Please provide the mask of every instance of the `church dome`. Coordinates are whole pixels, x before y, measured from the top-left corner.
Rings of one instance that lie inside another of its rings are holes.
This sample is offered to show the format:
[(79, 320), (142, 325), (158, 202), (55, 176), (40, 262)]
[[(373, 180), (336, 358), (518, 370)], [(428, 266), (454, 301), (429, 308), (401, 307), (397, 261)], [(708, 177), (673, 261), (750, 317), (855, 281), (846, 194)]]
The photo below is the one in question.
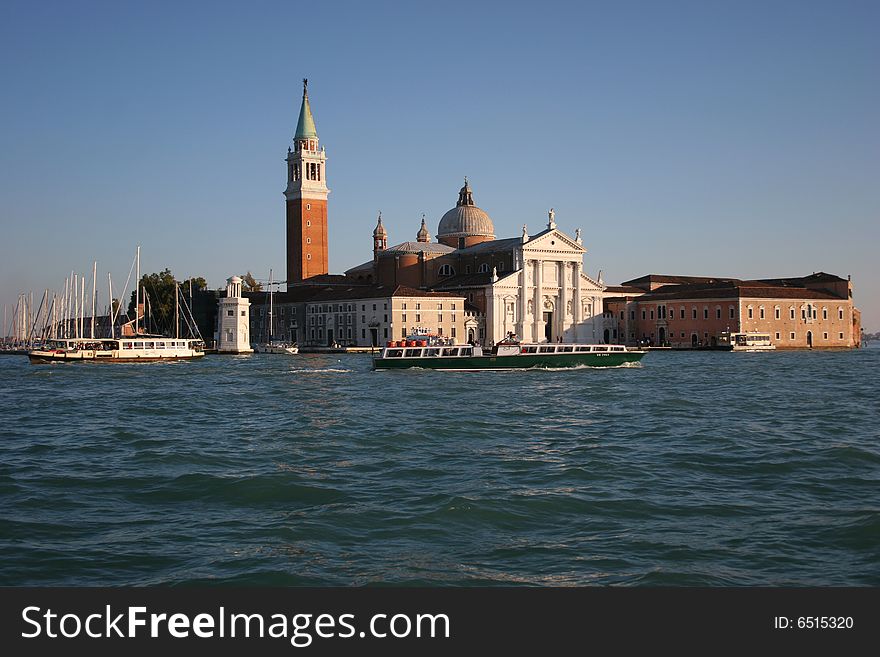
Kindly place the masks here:
[(455, 207), (444, 214), (439, 223), (437, 235), (438, 239), (445, 237), (457, 237), (482, 236), (494, 238), (494, 225), (488, 214), (475, 205), (472, 196), (472, 191), (466, 179), (465, 185), (461, 188), (458, 201)]

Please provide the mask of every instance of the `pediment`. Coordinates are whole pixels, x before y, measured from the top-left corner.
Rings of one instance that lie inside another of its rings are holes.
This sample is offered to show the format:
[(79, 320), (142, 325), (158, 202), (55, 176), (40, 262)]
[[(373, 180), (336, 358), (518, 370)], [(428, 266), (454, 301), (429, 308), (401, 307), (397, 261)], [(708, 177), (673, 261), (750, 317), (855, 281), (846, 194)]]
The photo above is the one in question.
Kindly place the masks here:
[(586, 249), (575, 241), (576, 240), (557, 229), (551, 229), (532, 238), (527, 242), (522, 245), (524, 256), (530, 252), (545, 253), (569, 253), (579, 255), (586, 253)]

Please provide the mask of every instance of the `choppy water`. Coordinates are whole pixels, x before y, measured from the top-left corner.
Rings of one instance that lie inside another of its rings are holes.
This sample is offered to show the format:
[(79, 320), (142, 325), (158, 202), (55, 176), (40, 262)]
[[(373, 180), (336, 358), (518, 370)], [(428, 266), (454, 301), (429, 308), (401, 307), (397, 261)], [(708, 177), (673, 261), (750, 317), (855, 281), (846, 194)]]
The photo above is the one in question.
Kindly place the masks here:
[(0, 585), (126, 585), (220, 583), (283, 585), (373, 584), (880, 585), (880, 348), (850, 352), (748, 354), (651, 352), (640, 368), (554, 372), (462, 373), (415, 371), (373, 373), (367, 355), (206, 357), (201, 363), (33, 366), (20, 357), (0, 357)]

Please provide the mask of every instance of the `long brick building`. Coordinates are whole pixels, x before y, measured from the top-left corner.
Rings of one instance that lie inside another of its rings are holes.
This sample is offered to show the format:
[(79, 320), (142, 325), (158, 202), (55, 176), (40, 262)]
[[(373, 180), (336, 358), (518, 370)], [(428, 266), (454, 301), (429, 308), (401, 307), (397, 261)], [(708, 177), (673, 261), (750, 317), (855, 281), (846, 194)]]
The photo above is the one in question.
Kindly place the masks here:
[(860, 346), (860, 312), (853, 306), (851, 280), (821, 272), (804, 277), (749, 280), (715, 277), (667, 276), (652, 274), (628, 281), (621, 286), (606, 288), (604, 302), (605, 319), (604, 336), (607, 341), (631, 345), (642, 344), (677, 347), (712, 347), (722, 345), (731, 333), (758, 332), (769, 334), (776, 349), (823, 348), (852, 348)]

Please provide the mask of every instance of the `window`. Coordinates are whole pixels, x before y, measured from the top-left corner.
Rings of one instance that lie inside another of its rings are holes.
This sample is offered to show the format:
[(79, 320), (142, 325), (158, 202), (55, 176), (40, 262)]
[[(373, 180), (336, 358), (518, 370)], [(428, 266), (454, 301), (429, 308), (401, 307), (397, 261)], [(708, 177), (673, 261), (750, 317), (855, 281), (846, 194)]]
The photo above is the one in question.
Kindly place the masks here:
[(311, 254), (307, 254), (307, 260), (311, 260)]
[(635, 320), (635, 312), (636, 311), (632, 310), (630, 312), (630, 320)]
[(721, 319), (721, 309), (720, 307), (716, 307), (716, 319)]
[(505, 265), (504, 261), (501, 261), (497, 263), (497, 271), (502, 273), (505, 269)]
[(362, 315), (361, 322), (362, 323), (366, 323), (365, 316), (366, 315)]
[(456, 304), (453, 302), (451, 305), (451, 309), (454, 310), (456, 310)]
[(765, 320), (765, 309), (762, 305), (760, 308), (759, 306), (759, 318), (763, 320), (764, 318)]
[(794, 340), (796, 339), (796, 335), (795, 332), (791, 332), (790, 335), (790, 340)]
[(451, 329), (451, 337), (455, 338), (456, 336), (456, 328), (453, 326)]
[(437, 305), (437, 309), (438, 311), (442, 311), (443, 310), (443, 306), (442, 303), (438, 303)]
[(693, 319), (697, 319), (697, 309), (696, 307), (692, 307), (692, 317)]
[(708, 307), (704, 307), (703, 312), (703, 316), (704, 320), (708, 319)]
[(828, 340), (828, 334), (829, 333), (825, 332), (823, 334), (823, 339)]
[(415, 308), (416, 310), (420, 310), (420, 303), (416, 303)]
[(790, 319), (793, 320), (795, 319), (795, 309), (794, 307), (790, 307)]
[(389, 338), (388, 337), (388, 332), (389, 330), (386, 326), (383, 330), (383, 334), (385, 339)]
[(454, 269), (450, 264), (445, 264), (440, 267), (438, 271), (438, 275), (442, 277), (445, 276), (453, 276), (455, 273)]
[(465, 269), (465, 273), (467, 274), (471, 274), (471, 265), (466, 265)]
[(839, 339), (842, 340), (844, 339), (844, 335), (843, 332), (840, 332), (839, 335)]
[(654, 309), (651, 309), (650, 312), (650, 319), (653, 320), (654, 318)]
[[(227, 316), (234, 316), (234, 311), (232, 310), (227, 310)], [(137, 314), (141, 314), (140, 312)]]
[(306, 223), (307, 227), (310, 227), (311, 225), (310, 219), (309, 221), (308, 219)]
[(488, 264), (484, 263), (483, 263), (479, 266), (477, 274), (478, 273), (488, 273), (489, 269), (489, 268)]
[(421, 321), (420, 315), (418, 312), (415, 316), (415, 319), (416, 323), (420, 323)]
[(388, 316), (386, 313), (384, 316), (384, 320), (383, 320), (386, 324), (388, 321)]
[(307, 238), (306, 242), (307, 244), (311, 244), (311, 238)]
[(735, 317), (735, 310), (734, 306), (729, 306), (729, 319), (734, 319)]
[(827, 320), (828, 319), (828, 315), (827, 308), (825, 307), (823, 307), (822, 312), (823, 320)]
[(780, 340), (780, 333), (778, 332), (775, 333), (775, 338), (776, 340)]
[(641, 313), (642, 317), (642, 320), (645, 320), (646, 318), (646, 310), (643, 309)]
[(402, 315), (402, 321), (405, 322), (407, 321), (407, 316), (404, 312)]
[(366, 337), (366, 329), (363, 329), (362, 327), (362, 339), (365, 339)]
[(443, 335), (443, 331), (442, 326), (440, 327), (438, 327), (437, 332), (438, 335), (441, 336)]
[(406, 332), (406, 328), (405, 327), (401, 329), (401, 338), (406, 338), (407, 336)]
[(774, 308), (774, 316), (775, 320), (780, 320), (781, 316), (781, 311), (779, 307), (778, 306)]
[[(362, 312), (365, 311), (365, 306), (366, 305), (362, 304)], [(404, 308), (406, 307), (404, 303)]]
[(620, 311), (620, 320), (623, 321), (624, 319), (624, 311)]
[(843, 320), (844, 318), (844, 312), (842, 308), (839, 308), (838, 310), (838, 314), (839, 320)]
[(438, 323), (442, 323), (443, 321), (443, 317), (442, 313), (438, 313)]

